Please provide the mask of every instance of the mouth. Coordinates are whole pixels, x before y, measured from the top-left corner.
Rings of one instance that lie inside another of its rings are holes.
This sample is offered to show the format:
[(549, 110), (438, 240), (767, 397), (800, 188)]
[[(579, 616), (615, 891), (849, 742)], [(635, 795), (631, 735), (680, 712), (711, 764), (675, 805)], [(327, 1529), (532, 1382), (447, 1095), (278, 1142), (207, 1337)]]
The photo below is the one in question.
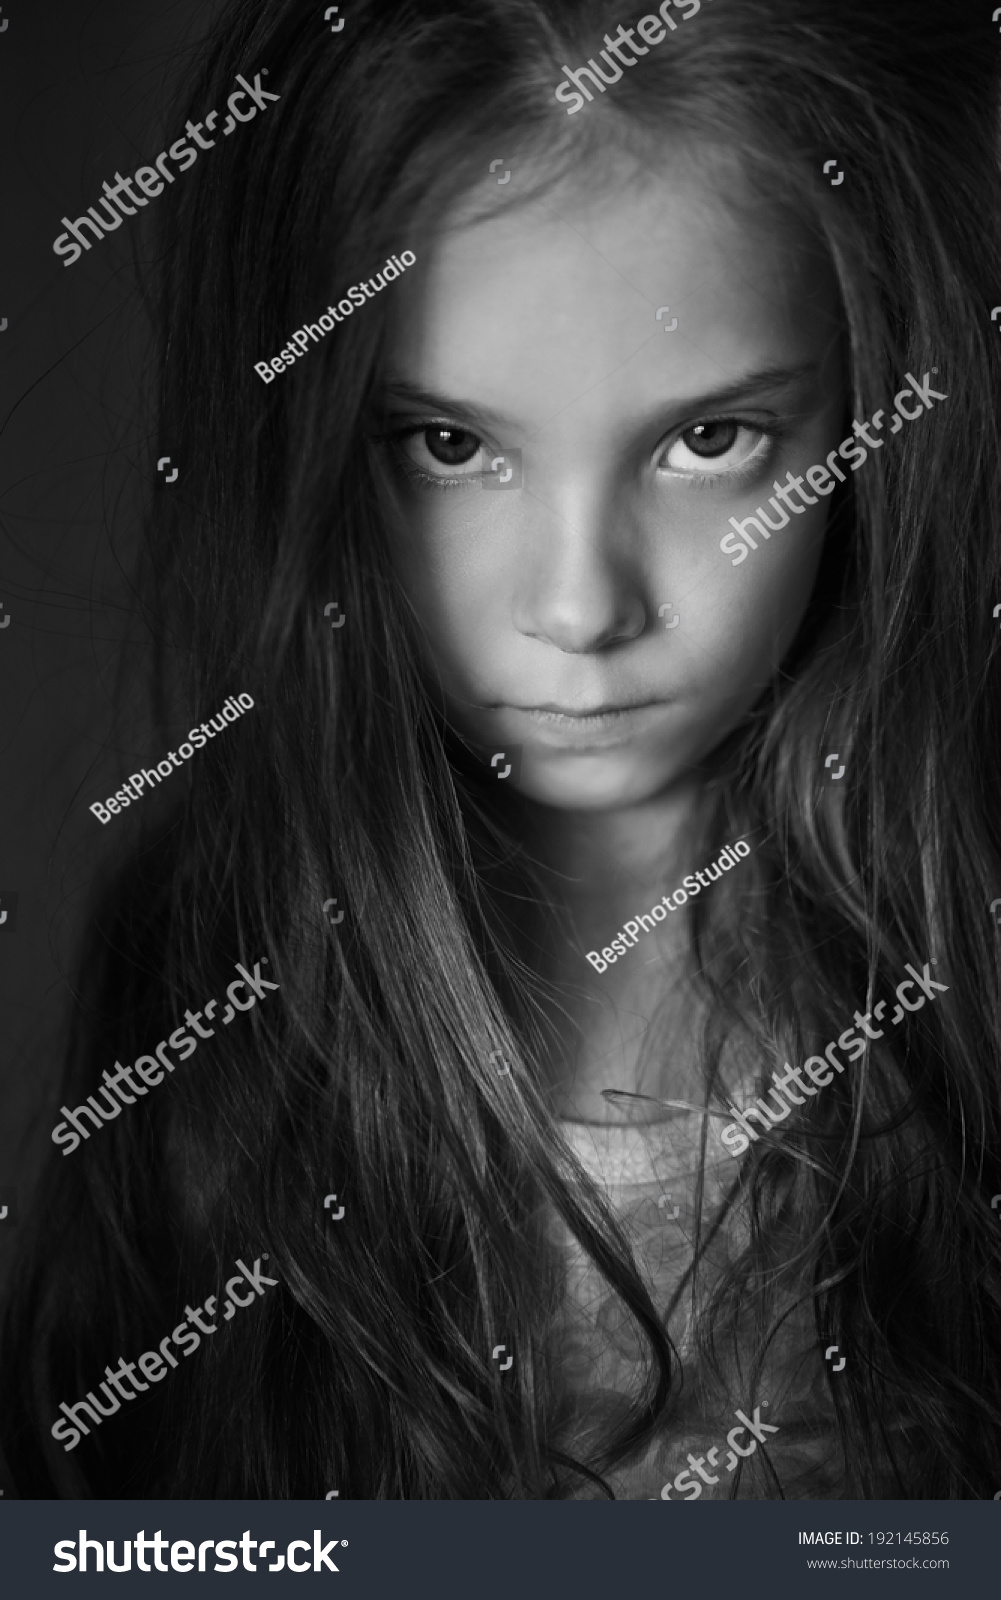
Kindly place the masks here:
[(669, 703), (666, 699), (624, 703), (608, 703), (584, 709), (574, 708), (548, 703), (531, 706), (505, 706), (497, 708), (512, 714), (519, 719), (526, 719), (553, 742), (581, 746), (605, 745), (626, 740), (658, 717)]

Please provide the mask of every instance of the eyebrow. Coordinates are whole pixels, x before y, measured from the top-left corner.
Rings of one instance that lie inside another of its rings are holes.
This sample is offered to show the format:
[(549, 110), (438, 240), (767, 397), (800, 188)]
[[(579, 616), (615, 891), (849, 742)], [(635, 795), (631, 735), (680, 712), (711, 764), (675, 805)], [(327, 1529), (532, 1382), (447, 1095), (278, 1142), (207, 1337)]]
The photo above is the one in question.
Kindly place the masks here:
[(687, 410), (712, 409), (735, 402), (753, 393), (790, 386), (809, 378), (814, 378), (819, 374), (821, 362), (813, 360), (786, 367), (774, 366), (754, 370), (727, 387), (678, 402), (678, 407)]
[(461, 414), (489, 429), (510, 425), (510, 419), (499, 413), (483, 407), (475, 402), (454, 396), (444, 397), (403, 379), (389, 379), (384, 383), (383, 392), (386, 398), (400, 398), (429, 411), (444, 415)]
[[(756, 393), (787, 387), (818, 375), (821, 367), (819, 359), (788, 366), (769, 366), (753, 370), (724, 388), (666, 402), (666, 407), (682, 415), (713, 411), (738, 402)], [(382, 390), (386, 398), (398, 398), (443, 415), (460, 414), (487, 429), (508, 426), (511, 419), (468, 400), (438, 395), (404, 379), (387, 379)], [(665, 401), (656, 408), (661, 412), (665, 409)]]

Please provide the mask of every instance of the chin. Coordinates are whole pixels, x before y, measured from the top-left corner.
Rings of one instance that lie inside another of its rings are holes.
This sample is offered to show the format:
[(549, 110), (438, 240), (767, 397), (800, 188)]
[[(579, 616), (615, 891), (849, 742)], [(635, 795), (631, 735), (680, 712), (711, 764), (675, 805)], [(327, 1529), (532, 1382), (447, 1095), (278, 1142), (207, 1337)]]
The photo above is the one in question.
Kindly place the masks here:
[(653, 798), (672, 782), (676, 774), (670, 771), (664, 773), (611, 762), (606, 759), (581, 757), (555, 762), (532, 758), (525, 752), (517, 791), (531, 801), (561, 809), (579, 811), (607, 811), (638, 804)]

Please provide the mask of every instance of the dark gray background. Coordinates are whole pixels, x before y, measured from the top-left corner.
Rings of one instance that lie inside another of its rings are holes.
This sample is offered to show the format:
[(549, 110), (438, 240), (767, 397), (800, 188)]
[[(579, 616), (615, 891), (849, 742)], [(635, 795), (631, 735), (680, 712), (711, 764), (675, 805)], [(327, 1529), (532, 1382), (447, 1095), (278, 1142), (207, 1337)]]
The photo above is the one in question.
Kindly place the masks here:
[[(0, 13), (9, 26), (0, 35), (0, 315), (9, 325), (0, 335), (0, 603), (11, 622), (0, 633), (0, 889), (18, 893), (17, 915), (0, 928), (0, 1191), (16, 1190), (22, 1219), (39, 1156), (48, 1146), (55, 1075), (65, 1039), (72, 966), (85, 925), (86, 896), (103, 861), (127, 841), (128, 813), (102, 826), (87, 808), (118, 788), (148, 746), (140, 721), (121, 715), (115, 681), (124, 640), (133, 669), (143, 660), (142, 636), (128, 608), (142, 502), (151, 489), (149, 421), (144, 395), (148, 329), (136, 266), (150, 261), (154, 201), (68, 268), (51, 249), (64, 215), (75, 219), (99, 199), (102, 181), (148, 163), (184, 130), (170, 104), (187, 77), (199, 41), (221, 7), (218, 0), (11, 0)], [(16, 1219), (11, 1211), (0, 1225), (0, 1279), (8, 1263)]]

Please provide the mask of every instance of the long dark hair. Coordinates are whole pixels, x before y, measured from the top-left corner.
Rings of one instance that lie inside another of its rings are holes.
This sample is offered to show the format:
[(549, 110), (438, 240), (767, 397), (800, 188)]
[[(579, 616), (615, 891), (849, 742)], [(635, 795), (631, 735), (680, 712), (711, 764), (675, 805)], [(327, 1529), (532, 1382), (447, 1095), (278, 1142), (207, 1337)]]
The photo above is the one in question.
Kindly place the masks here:
[[(6, 1451), (22, 1495), (423, 1498), (558, 1497), (597, 1484), (668, 1416), (676, 1359), (620, 1227), (557, 1133), (537, 1065), (547, 1034), (516, 911), (529, 873), (505, 816), (440, 718), (421, 677), (419, 641), (387, 557), (370, 423), (388, 295), (342, 326), (267, 387), (253, 367), (395, 251), (421, 252), (446, 204), (484, 179), (491, 157), (544, 149), (556, 172), (616, 136), (655, 156), (660, 141), (739, 147), (749, 184), (795, 210), (827, 243), (843, 289), (853, 416), (868, 416), (932, 366), (948, 398), (875, 458), (841, 495), (811, 611), (781, 674), (720, 758), (704, 826), (707, 851), (752, 829), (758, 844), (744, 878), (691, 910), (693, 945), (712, 1009), (703, 1042), (707, 1091), (719, 1103), (722, 1041), (739, 1030), (769, 1062), (801, 1059), (933, 954), (950, 989), (735, 1166), (730, 1203), (747, 1206), (751, 1240), (701, 1308), (704, 1355), (753, 1377), (785, 1314), (775, 1256), (791, 1220), (819, 1338), (853, 1352), (831, 1389), (846, 1459), (846, 1496), (875, 1496), (888, 1458), (899, 1497), (978, 1497), (1001, 1483), (1001, 1304), (993, 1192), (1001, 1187), (996, 945), (987, 905), (1000, 884), (997, 631), (999, 474), (994, 423), (1001, 365), (990, 302), (999, 282), (996, 56), (981, 14), (914, 0), (711, 0), (580, 116), (553, 99), (564, 65), (583, 65), (623, 8), (565, 0), (355, 0), (345, 30), (330, 37), (312, 0), (237, 0), (216, 28), (187, 114), (224, 104), (238, 72), (281, 96), (165, 193), (159, 452), (183, 464), (183, 494), (158, 496), (149, 524), (148, 602), (161, 645), (154, 680), (157, 713), (176, 728), (249, 691), (255, 708), (188, 766), (183, 801), (147, 800), (148, 837), (96, 914), (62, 1098), (77, 1105), (113, 1063), (147, 1051), (202, 999), (265, 956), (281, 989), (69, 1157), (54, 1155), (8, 1309), (0, 1380)], [(577, 1449), (552, 1335), (562, 1284), (542, 1218), (554, 1206), (621, 1298), (649, 1345), (648, 1378), (607, 1439)], [(194, 1298), (264, 1251), (279, 1285), (149, 1395), (67, 1454), (48, 1434), (59, 1404), (84, 1395), (107, 1363), (155, 1346)], [(821, 791), (824, 750), (848, 759), (850, 783)], [(905, 1426), (906, 1451), (884, 1426), (888, 1403)], [(835, 192), (821, 170), (832, 155), (847, 178)], [(333, 1190), (346, 1213), (335, 1227), (321, 1202)], [(501, 1343), (516, 1357), (503, 1375), (491, 1352)], [(347, 621), (334, 631), (323, 609), (334, 599)]]

